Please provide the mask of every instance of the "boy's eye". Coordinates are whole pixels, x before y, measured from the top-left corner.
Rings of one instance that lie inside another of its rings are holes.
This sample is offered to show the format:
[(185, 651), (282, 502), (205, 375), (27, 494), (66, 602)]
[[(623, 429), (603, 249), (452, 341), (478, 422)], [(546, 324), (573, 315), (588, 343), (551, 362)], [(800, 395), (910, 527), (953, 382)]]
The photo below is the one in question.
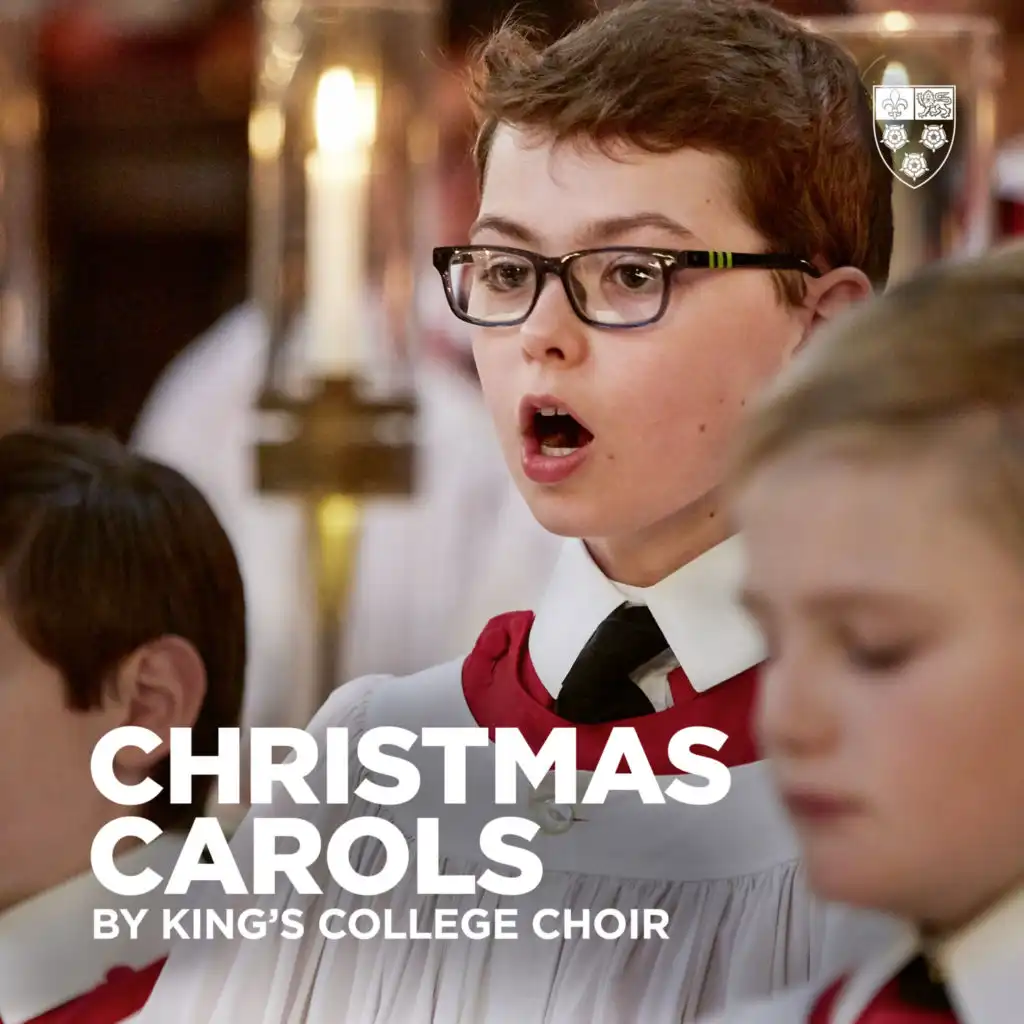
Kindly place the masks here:
[(641, 262), (618, 262), (608, 269), (607, 275), (613, 284), (627, 291), (633, 292), (647, 290), (654, 288), (660, 289), (663, 275), (661, 267), (657, 263)]
[(873, 645), (850, 643), (846, 645), (846, 655), (850, 663), (860, 671), (876, 674), (881, 674), (896, 671), (909, 661), (913, 653), (913, 646), (908, 643)]
[(520, 289), (528, 284), (532, 275), (532, 267), (514, 262), (493, 262), (488, 265), (479, 267), (478, 275), (485, 284), (495, 291), (510, 291)]

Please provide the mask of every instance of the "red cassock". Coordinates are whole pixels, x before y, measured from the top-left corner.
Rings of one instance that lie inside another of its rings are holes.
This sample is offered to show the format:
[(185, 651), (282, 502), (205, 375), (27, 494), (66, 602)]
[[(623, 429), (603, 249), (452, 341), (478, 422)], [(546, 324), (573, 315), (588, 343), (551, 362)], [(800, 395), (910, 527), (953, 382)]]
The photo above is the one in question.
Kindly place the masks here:
[(112, 968), (103, 984), (71, 1001), (31, 1019), (27, 1024), (119, 1024), (128, 1020), (142, 1009), (149, 996), (165, 961), (161, 960), (139, 971), (126, 967)]

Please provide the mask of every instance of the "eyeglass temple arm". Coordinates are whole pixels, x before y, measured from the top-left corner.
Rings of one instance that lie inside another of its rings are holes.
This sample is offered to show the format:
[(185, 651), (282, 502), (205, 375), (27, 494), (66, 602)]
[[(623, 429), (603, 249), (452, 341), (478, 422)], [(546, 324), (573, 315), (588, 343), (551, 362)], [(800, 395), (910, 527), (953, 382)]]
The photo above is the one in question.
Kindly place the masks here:
[(707, 263), (695, 264), (713, 269), (727, 269), (737, 267), (754, 267), (763, 269), (798, 270), (815, 277), (820, 277), (821, 273), (810, 261), (786, 254), (752, 254), (710, 250), (699, 255), (706, 256)]

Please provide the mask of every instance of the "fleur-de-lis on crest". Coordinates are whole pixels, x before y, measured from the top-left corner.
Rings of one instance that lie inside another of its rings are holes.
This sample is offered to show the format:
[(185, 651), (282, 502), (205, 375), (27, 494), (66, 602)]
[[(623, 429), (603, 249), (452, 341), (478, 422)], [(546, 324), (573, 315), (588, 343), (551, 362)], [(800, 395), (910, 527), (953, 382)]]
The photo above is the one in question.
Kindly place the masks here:
[(909, 104), (896, 90), (892, 90), (889, 98), (882, 101), (881, 104), (882, 108), (888, 117), (895, 118), (899, 118), (907, 108)]

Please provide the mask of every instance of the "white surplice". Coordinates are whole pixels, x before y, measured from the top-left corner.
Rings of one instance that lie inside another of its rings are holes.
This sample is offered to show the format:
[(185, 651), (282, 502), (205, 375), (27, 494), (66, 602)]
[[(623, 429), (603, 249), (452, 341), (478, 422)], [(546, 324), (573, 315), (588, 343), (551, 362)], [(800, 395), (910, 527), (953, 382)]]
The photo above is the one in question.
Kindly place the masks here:
[[(146, 1024), (485, 1024), (674, 1024), (814, 979), (831, 976), (888, 936), (887, 923), (815, 902), (805, 888), (793, 836), (761, 762), (745, 764), (732, 771), (732, 789), (722, 802), (708, 807), (641, 803), (633, 793), (613, 793), (603, 805), (582, 807), (579, 820), (557, 827), (538, 813), (537, 797), (524, 784), (518, 809), (493, 804), (493, 746), (469, 750), (467, 804), (447, 807), (441, 797), (441, 752), (416, 746), (408, 755), (420, 768), (424, 784), (412, 804), (382, 808), (356, 798), (347, 806), (299, 806), (282, 797), (272, 814), (313, 820), (325, 841), (350, 817), (379, 814), (413, 837), (418, 817), (439, 818), (443, 872), (479, 875), (490, 866), (478, 852), (479, 833), (488, 820), (513, 813), (541, 821), (545, 828), (531, 845), (545, 863), (544, 880), (534, 893), (516, 900), (485, 894), (441, 897), (417, 894), (415, 868), (391, 893), (360, 899), (340, 890), (319, 863), (314, 871), (324, 895), (303, 897), (283, 885), (273, 896), (248, 899), (268, 911), (304, 910), (307, 933), (302, 940), (247, 942), (215, 948), (186, 944), (175, 950), (142, 1020)], [(600, 621), (625, 599), (648, 605), (694, 689), (704, 693), (761, 662), (760, 637), (733, 598), (742, 555), (732, 539), (650, 589), (623, 591), (604, 577), (579, 542), (568, 542), (529, 635), (529, 658), (544, 688), (556, 694), (570, 666)], [(320, 711), (310, 729), (320, 741), (330, 727), (348, 727), (352, 746), (372, 726), (474, 726), (463, 688), (461, 660), (406, 678), (368, 677), (346, 685)], [(323, 910), (368, 907), (401, 915), (415, 907), (425, 921), (437, 907), (519, 909), (520, 938), (500, 941), (326, 940), (314, 926)], [(663, 908), (670, 916), (668, 940), (538, 939), (527, 926), (536, 908), (600, 909)], [(659, 663), (637, 682), (664, 707), (664, 681), (671, 664)], [(383, 860), (379, 844), (363, 848), (355, 865), (364, 875), (377, 871)], [(252, 840), (252, 817), (235, 840), (238, 858), (247, 862)], [(321, 796), (326, 788), (322, 765), (309, 779)], [(363, 771), (353, 758), (349, 770), (353, 788)]]

